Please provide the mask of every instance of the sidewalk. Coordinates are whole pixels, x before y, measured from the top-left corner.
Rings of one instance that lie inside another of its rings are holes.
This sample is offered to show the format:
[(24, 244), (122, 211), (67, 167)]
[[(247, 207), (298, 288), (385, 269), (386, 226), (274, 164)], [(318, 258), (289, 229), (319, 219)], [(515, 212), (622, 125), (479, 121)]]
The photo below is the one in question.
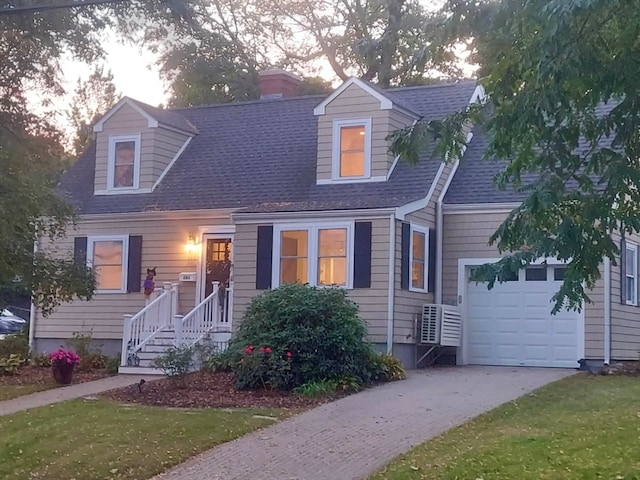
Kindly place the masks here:
[(0, 401), (0, 416), (12, 414), (21, 411), (96, 394), (113, 389), (123, 387), (137, 383), (143, 378), (147, 381), (157, 379), (157, 376), (132, 375), (116, 375), (116, 376), (74, 385), (52, 389), (27, 395), (13, 399), (4, 401)]
[(374, 388), (322, 406), (268, 428), (248, 435), (210, 450), (154, 478), (153, 480), (245, 480), (251, 478), (265, 478), (277, 480), (357, 480), (373, 473), (398, 455), (423, 442), (486, 411), (519, 397), (543, 385), (573, 374), (574, 370), (493, 367), (457, 367), (411, 372), (407, 380)]

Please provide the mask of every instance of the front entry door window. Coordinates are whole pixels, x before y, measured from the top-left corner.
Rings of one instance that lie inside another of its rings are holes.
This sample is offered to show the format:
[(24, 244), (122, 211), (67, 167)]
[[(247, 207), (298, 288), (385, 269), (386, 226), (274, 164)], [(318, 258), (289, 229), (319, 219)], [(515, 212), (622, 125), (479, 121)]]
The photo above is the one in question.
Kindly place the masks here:
[(213, 290), (213, 282), (220, 282), (220, 289), (227, 289), (230, 285), (231, 273), (232, 243), (230, 238), (207, 239), (206, 255), (205, 276), (206, 280), (205, 285), (205, 297), (209, 296)]

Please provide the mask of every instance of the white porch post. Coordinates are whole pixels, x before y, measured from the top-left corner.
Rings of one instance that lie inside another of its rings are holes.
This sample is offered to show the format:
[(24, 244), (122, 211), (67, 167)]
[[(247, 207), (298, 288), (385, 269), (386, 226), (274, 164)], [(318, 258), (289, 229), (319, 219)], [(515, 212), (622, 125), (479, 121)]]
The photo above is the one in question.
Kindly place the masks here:
[(127, 366), (126, 360), (127, 361), (128, 348), (129, 342), (132, 338), (132, 331), (131, 333), (132, 325), (132, 321), (133, 315), (124, 315), (124, 325), (121, 358), (120, 366)]

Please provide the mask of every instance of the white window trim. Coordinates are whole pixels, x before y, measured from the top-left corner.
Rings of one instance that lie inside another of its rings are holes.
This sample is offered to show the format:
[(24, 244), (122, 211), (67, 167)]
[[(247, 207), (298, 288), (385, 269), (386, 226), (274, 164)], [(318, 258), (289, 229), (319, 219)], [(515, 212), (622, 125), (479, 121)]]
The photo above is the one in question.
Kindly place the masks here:
[(87, 237), (87, 266), (92, 267), (93, 259), (94, 245), (96, 242), (111, 241), (121, 241), (123, 244), (122, 267), (122, 288), (119, 290), (104, 290), (97, 289), (96, 293), (110, 294), (115, 293), (127, 293), (128, 287), (127, 283), (128, 275), (129, 235), (109, 235), (107, 236), (93, 236)]
[(347, 249), (346, 256), (347, 266), (346, 285), (340, 287), (348, 290), (353, 289), (354, 244), (354, 222), (324, 222), (320, 223), (290, 223), (274, 224), (274, 236), (272, 258), (272, 284), (274, 288), (280, 286), (280, 267), (281, 235), (283, 231), (298, 230), (306, 230), (308, 237), (308, 246), (307, 257), (308, 261), (307, 276), (307, 283), (311, 285), (318, 286), (317, 278), (318, 272), (318, 231), (325, 229), (346, 229), (347, 233)]
[[(111, 193), (121, 192), (126, 193), (133, 191), (139, 190), (140, 167), (141, 153), (141, 134), (136, 134), (134, 135), (115, 135), (109, 137), (107, 171), (107, 191)], [(118, 142), (124, 142), (128, 141), (135, 141), (134, 161), (133, 187), (115, 187), (115, 144)]]
[[(370, 116), (361, 118), (333, 120), (332, 145), (332, 182), (349, 183), (367, 181), (371, 181), (371, 166), (372, 120)], [(364, 175), (356, 177), (340, 177), (340, 136), (342, 127), (352, 127), (354, 126), (364, 126), (365, 130), (364, 161)]]
[[(409, 254), (409, 291), (423, 293), (428, 293), (428, 270), (429, 254), (428, 256), (429, 248), (429, 229), (415, 224), (410, 224), (410, 231)], [(413, 277), (412, 273), (413, 263), (413, 236), (414, 232), (422, 233), (425, 237), (424, 268), (423, 276), (424, 280), (424, 288), (413, 287)]]
[[(625, 284), (623, 287), (625, 290), (625, 299), (627, 305), (638, 306), (638, 245), (631, 243), (627, 242), (625, 246)], [(626, 297), (626, 285), (627, 277), (633, 277), (635, 285), (634, 292), (634, 297), (632, 300)], [(629, 275), (629, 273), (626, 269), (626, 256), (630, 250), (634, 253), (633, 271), (633, 275)]]

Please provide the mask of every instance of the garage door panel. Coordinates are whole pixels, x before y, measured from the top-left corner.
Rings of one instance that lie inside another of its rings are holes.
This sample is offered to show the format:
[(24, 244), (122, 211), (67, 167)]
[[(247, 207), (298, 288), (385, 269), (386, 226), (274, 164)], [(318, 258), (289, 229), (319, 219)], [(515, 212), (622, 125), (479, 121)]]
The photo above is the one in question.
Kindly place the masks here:
[[(573, 368), (577, 366), (577, 335), (581, 314), (573, 311), (561, 311), (556, 316), (551, 315), (551, 299), (559, 287), (559, 283), (554, 280), (553, 267), (548, 267), (546, 276), (547, 280), (525, 280), (526, 275), (520, 274), (520, 280), (497, 285), (493, 290), (489, 291), (484, 284), (469, 283), (467, 294), (467, 317), (465, 321), (467, 360), (473, 364), (516, 366), (568, 367)], [(535, 278), (544, 278), (543, 274)]]

